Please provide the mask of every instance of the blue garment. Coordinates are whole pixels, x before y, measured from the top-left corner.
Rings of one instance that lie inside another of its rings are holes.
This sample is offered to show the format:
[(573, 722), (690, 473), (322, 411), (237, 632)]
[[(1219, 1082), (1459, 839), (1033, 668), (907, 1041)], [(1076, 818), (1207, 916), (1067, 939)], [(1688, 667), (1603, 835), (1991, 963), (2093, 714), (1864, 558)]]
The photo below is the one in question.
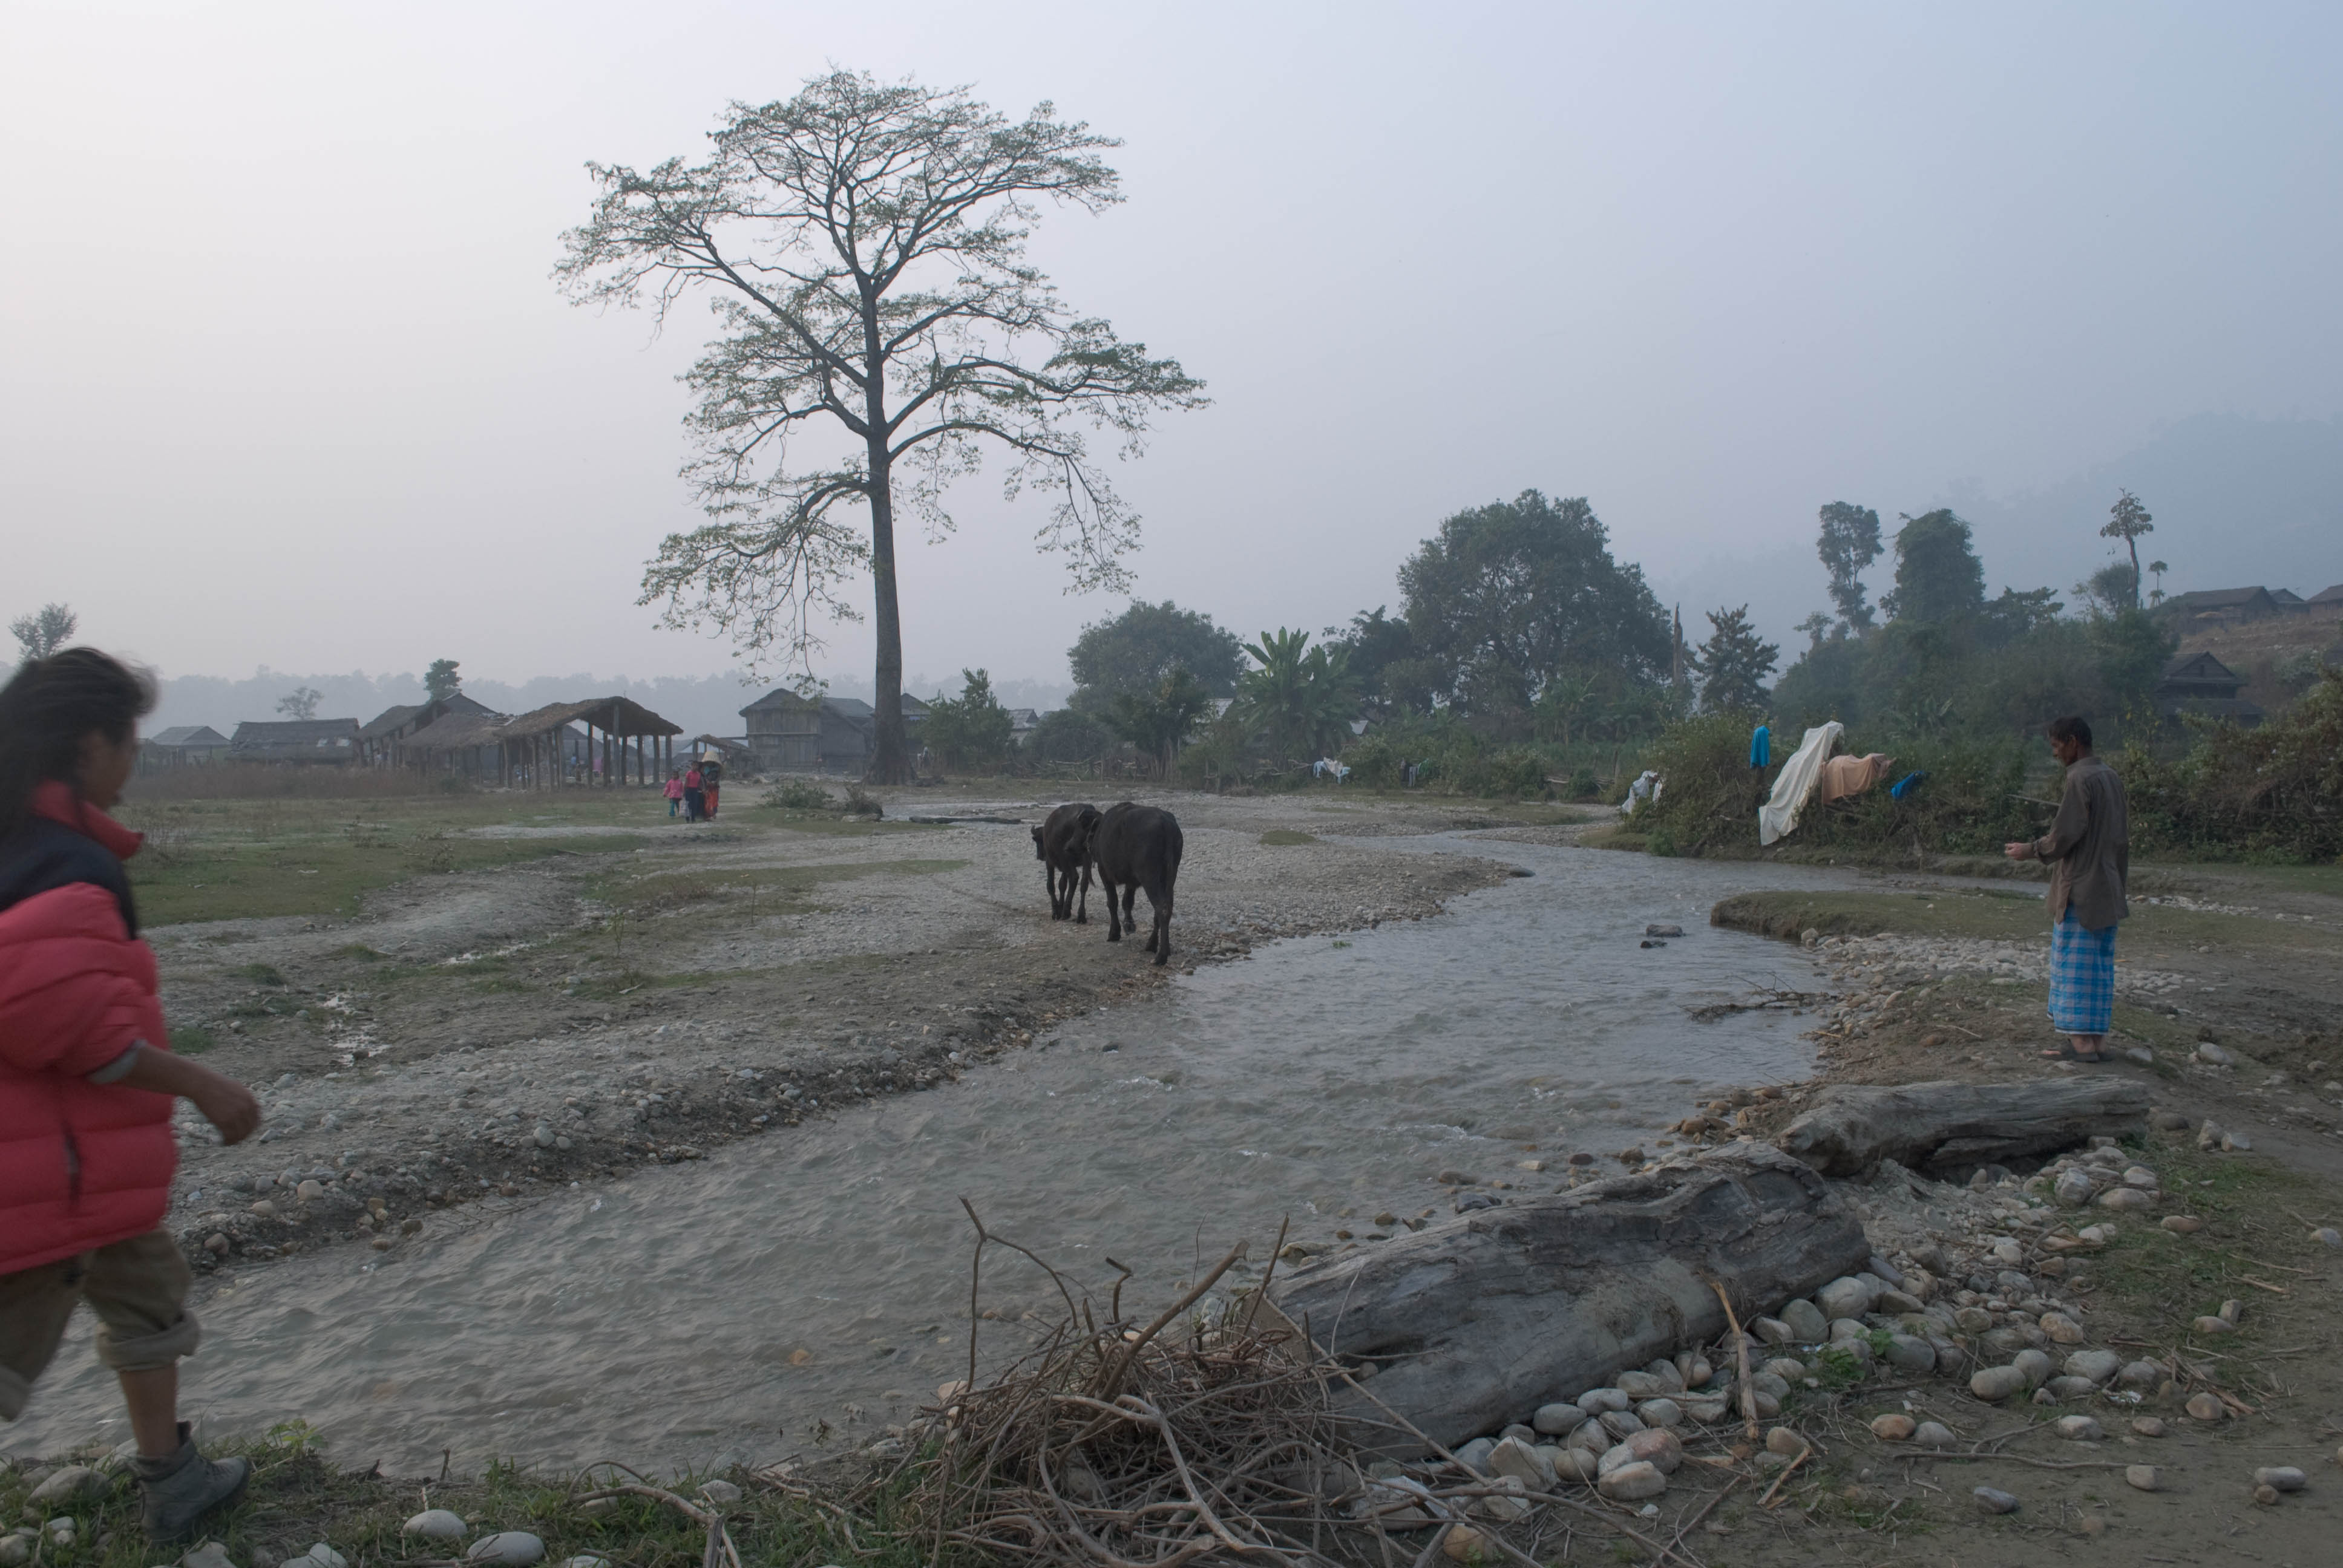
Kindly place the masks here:
[(1753, 735), (1750, 756), (1750, 766), (1754, 769), (1763, 769), (1770, 766), (1770, 728), (1761, 724), (1755, 729)]
[(2110, 1027), (2114, 990), (2114, 956), (2117, 928), (2112, 925), (2094, 930), (2082, 927), (2070, 910), (2053, 930), (2047, 1011), (2053, 1029), (2062, 1033), (2090, 1036), (2106, 1034)]
[(1921, 782), (1927, 775), (1926, 770), (1915, 770), (1908, 773), (1892, 787), (1890, 792), (1893, 799), (1901, 800)]

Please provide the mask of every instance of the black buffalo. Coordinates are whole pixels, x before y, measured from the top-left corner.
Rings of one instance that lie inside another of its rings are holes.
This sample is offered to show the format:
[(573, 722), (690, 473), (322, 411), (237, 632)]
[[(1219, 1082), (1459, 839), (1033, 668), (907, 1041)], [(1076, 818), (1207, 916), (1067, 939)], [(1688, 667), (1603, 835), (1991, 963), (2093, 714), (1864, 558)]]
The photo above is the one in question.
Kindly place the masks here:
[[(1144, 889), (1153, 911), (1152, 930), (1145, 950), (1154, 953), (1156, 966), (1165, 965), (1171, 950), (1170, 929), (1173, 908), (1173, 892), (1183, 849), (1182, 832), (1172, 812), (1123, 801), (1109, 809), (1089, 828), (1088, 857), (1105, 892), (1110, 911), (1110, 941), (1119, 941), (1125, 927), (1135, 932), (1132, 907), (1137, 892)], [(1121, 890), (1119, 917), (1117, 910), (1117, 887)]]
[[(1087, 923), (1087, 893), (1091, 881), (1088, 850), (1089, 829), (1101, 815), (1095, 807), (1087, 803), (1065, 803), (1052, 811), (1043, 824), (1031, 829), (1037, 859), (1043, 862), (1045, 890), (1050, 899), (1053, 920), (1073, 919), (1076, 923)], [(1079, 872), (1081, 904), (1077, 910), (1075, 879)]]

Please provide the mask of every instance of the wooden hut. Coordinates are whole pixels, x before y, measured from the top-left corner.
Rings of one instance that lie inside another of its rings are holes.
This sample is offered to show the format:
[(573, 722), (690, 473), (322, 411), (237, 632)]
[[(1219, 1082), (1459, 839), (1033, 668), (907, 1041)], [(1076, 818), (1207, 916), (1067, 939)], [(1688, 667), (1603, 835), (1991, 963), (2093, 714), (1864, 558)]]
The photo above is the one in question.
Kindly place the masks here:
[[(506, 755), (503, 766), (532, 787), (549, 787), (566, 782), (614, 785), (662, 782), (674, 760), (674, 739), (684, 729), (627, 698), (613, 696), (550, 705), (506, 721), (503, 729)], [(576, 744), (578, 729), (583, 731), (583, 747)]]

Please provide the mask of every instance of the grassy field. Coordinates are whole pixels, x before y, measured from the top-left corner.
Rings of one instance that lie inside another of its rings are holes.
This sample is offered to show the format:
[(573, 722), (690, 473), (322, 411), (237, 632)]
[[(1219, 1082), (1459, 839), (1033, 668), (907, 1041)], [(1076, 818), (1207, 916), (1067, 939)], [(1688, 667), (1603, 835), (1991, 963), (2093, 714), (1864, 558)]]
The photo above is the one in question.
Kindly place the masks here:
[[(1736, 895), (1718, 902), (1712, 913), (1712, 923), (1778, 938), (1795, 938), (1809, 928), (1827, 936), (1896, 934), (2047, 943), (2047, 923), (2041, 898), (2014, 889), (1944, 890), (1917, 893), (1859, 892), (1765, 892)], [(2275, 960), (2343, 963), (2343, 932), (2333, 926), (2181, 909), (2137, 901), (2123, 931), (2127, 945), (2175, 946), (2261, 955)]]
[[(668, 816), (665, 800), (650, 791), (571, 791), (552, 794), (428, 795), (353, 799), (284, 798), (126, 801), (119, 816), (148, 836), (147, 846), (129, 865), (143, 921), (150, 925), (235, 919), (350, 914), (363, 893), (416, 877), (486, 869), (559, 855), (608, 855), (645, 848), (681, 830)], [(731, 800), (716, 826), (694, 830), (703, 839), (731, 831), (755, 829), (845, 839), (933, 831), (920, 825), (783, 810)]]

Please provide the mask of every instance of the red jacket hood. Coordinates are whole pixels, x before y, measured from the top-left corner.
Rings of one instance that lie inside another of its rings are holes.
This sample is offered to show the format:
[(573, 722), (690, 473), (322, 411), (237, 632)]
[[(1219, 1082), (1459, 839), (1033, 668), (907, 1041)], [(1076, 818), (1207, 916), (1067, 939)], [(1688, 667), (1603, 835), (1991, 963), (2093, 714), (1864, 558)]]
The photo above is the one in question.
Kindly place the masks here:
[(85, 802), (68, 781), (51, 779), (38, 785), (29, 804), (34, 814), (61, 824), (93, 839), (121, 860), (134, 856), (143, 844), (144, 834), (126, 828), (98, 809)]

